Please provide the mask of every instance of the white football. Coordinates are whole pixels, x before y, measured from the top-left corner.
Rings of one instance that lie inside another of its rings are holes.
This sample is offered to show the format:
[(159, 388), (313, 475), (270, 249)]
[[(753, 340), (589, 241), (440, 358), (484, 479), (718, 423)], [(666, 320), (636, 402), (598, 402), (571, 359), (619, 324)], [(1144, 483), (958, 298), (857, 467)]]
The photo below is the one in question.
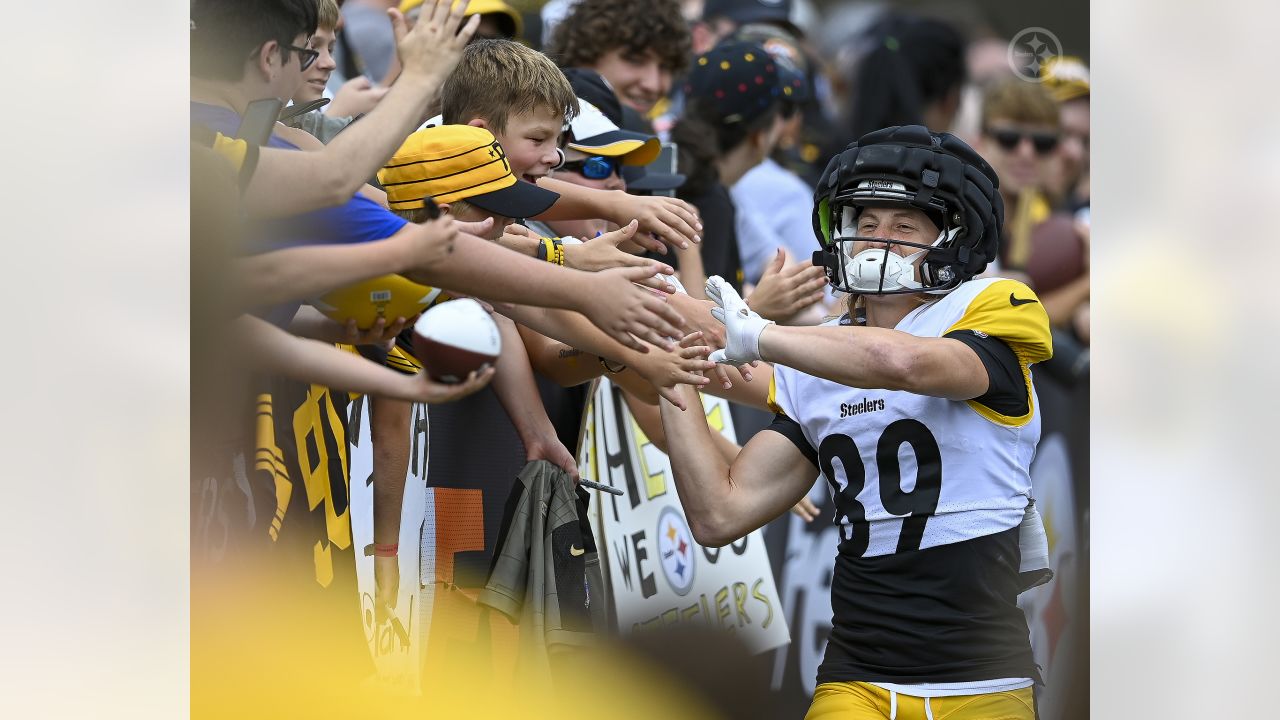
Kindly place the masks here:
[(478, 302), (469, 298), (461, 298), (436, 305), (422, 314), (414, 325), (413, 353), (435, 381), (450, 383), (460, 382), (472, 372), (495, 362), (501, 350), (501, 337), (496, 324), (486, 309)]

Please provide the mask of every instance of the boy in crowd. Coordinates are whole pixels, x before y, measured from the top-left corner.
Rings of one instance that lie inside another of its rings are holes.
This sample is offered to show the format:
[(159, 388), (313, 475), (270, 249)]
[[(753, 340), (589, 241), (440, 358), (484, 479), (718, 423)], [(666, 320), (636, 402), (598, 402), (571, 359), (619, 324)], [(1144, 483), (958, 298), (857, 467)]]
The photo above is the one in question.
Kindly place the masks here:
[(325, 101), (324, 94), (337, 65), (333, 55), (337, 42), (336, 33), (341, 17), (336, 0), (316, 0), (318, 15), (318, 25), (310, 40), (310, 48), (318, 53), (316, 60), (304, 71), (302, 83), (292, 97), (293, 105), (286, 114), (285, 124), (305, 131), (327, 144), (357, 116), (371, 110), (386, 93), (388, 88), (370, 88), (357, 80), (348, 81), (338, 91), (331, 102)]
[(619, 190), (605, 191), (585, 188), (547, 177), (560, 160), (559, 140), (566, 121), (572, 120), (578, 111), (578, 100), (563, 73), (544, 55), (512, 41), (484, 40), (471, 43), (442, 88), (442, 115), (437, 124), (468, 124), (489, 129), (502, 144), (516, 176), (557, 192), (562, 198), (538, 220), (599, 218), (623, 227), (634, 219), (640, 226), (634, 241), (646, 248), (665, 254), (664, 243), (681, 249), (699, 241), (700, 226), (694, 206), (673, 198), (631, 196)]

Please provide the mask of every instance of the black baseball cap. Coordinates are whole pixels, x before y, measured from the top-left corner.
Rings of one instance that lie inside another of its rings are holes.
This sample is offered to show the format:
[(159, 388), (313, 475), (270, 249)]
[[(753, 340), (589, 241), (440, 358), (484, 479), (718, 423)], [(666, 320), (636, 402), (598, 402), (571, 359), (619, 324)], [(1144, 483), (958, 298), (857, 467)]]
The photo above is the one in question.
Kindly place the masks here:
[(703, 19), (718, 17), (724, 17), (740, 25), (751, 23), (770, 23), (782, 26), (797, 37), (802, 37), (803, 33), (791, 20), (792, 0), (706, 0), (702, 15)]
[(615, 125), (619, 127), (623, 127), (623, 111), (615, 92), (606, 80), (599, 74), (592, 70), (583, 68), (565, 68), (563, 71), (577, 97), (590, 103), (598, 109)]

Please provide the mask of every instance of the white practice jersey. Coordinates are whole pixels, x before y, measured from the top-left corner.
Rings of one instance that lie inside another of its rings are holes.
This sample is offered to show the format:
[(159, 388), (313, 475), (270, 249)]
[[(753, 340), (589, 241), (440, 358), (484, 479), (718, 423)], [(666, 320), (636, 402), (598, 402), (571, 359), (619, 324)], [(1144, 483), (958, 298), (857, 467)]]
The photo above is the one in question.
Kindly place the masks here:
[(940, 337), (960, 330), (1002, 339), (1019, 358), (1029, 400), (1025, 416), (1009, 417), (974, 401), (956, 401), (899, 391), (853, 388), (776, 365), (769, 405), (798, 423), (834, 493), (841, 536), (840, 551), (856, 557), (871, 557), (955, 543), (996, 533), (1020, 525), (1031, 490), (1029, 468), (1041, 432), (1029, 365), (1052, 356), (1048, 317), (1034, 293), (1024, 283), (1000, 278), (970, 280), (949, 294), (913, 310), (895, 328), (919, 337)]

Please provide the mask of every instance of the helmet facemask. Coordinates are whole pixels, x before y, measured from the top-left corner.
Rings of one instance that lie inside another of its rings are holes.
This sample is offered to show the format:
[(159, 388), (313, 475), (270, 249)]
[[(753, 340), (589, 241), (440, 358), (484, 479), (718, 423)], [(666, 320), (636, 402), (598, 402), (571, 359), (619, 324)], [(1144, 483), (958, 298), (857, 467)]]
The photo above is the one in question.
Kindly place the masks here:
[[(924, 212), (940, 230), (933, 242), (927, 245), (909, 241), (858, 235), (857, 224), (864, 204), (873, 201), (878, 205), (915, 207), (903, 201), (908, 196), (904, 187), (896, 182), (864, 181), (852, 195), (839, 199), (829, 208), (831, 235), (823, 250), (815, 254), (813, 263), (823, 267), (832, 286), (837, 291), (859, 295), (880, 295), (914, 293), (945, 294), (956, 287), (962, 278), (950, 267), (955, 261), (953, 244), (963, 228), (949, 221), (945, 206), (931, 207)], [(872, 245), (856, 251), (857, 244)]]

